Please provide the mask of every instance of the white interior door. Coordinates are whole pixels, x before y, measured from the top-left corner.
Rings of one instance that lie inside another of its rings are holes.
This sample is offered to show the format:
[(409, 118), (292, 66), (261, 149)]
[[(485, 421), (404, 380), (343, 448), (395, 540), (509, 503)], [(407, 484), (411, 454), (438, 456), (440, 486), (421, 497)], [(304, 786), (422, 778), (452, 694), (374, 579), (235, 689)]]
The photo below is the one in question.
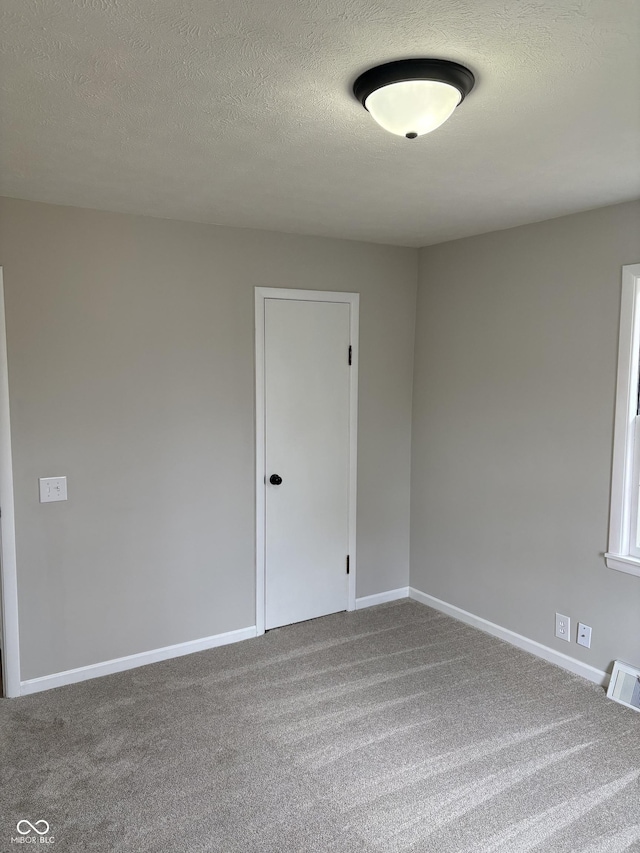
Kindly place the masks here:
[(348, 609), (347, 556), (349, 552), (350, 462), (350, 303), (269, 298), (264, 301), (264, 335), (265, 587), (265, 628), (272, 628)]

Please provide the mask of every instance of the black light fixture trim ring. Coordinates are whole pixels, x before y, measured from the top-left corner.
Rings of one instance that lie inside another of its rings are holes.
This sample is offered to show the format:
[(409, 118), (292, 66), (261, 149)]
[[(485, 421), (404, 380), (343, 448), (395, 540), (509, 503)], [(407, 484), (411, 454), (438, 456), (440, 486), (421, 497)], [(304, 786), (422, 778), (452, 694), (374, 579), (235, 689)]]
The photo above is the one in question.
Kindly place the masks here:
[(460, 104), (473, 88), (475, 84), (475, 78), (472, 72), (466, 67), (452, 61), (436, 59), (415, 58), (395, 61), (371, 68), (359, 76), (354, 83), (353, 88), (354, 95), (362, 104), (366, 108), (365, 102), (371, 93), (385, 86), (395, 83), (416, 80), (428, 80), (446, 83), (458, 89), (461, 95)]

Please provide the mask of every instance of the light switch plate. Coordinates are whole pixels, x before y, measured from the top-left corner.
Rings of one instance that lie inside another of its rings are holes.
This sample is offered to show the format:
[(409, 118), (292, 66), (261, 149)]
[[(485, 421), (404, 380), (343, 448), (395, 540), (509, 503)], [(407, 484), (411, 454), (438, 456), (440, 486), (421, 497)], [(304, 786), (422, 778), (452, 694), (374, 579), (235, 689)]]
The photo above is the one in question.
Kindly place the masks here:
[(40, 502), (67, 501), (67, 479), (64, 475), (63, 477), (44, 478), (40, 478), (39, 482), (40, 492)]

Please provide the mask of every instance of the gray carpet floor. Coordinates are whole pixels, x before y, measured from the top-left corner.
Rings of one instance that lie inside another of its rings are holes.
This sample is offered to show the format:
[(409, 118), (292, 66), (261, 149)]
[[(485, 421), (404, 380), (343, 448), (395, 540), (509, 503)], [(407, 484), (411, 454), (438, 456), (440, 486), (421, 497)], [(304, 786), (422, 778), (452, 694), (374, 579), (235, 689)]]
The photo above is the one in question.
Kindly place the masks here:
[(2, 781), (0, 800), (0, 850), (30, 849), (11, 842), (18, 819), (48, 820), (56, 851), (220, 851), (226, 853), (405, 851), (520, 853), (527, 851), (599, 853), (640, 850), (640, 715), (608, 700), (600, 688), (415, 602), (407, 600), (349, 614), (339, 614), (269, 632), (264, 637), (19, 699), (1, 701)]

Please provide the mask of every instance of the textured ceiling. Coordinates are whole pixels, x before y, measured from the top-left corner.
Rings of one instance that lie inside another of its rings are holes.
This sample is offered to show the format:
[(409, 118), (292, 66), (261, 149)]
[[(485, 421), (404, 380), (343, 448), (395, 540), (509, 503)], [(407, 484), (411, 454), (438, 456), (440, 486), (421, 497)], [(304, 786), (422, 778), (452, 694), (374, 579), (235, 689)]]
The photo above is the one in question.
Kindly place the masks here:
[[(50, 202), (206, 222), (419, 246), (640, 197), (640, 3), (636, 0), (345, 0), (2, 0), (0, 59), (0, 194)], [(467, 64), (477, 76), (477, 87), (443, 127), (413, 142), (392, 136), (377, 126), (350, 93), (354, 77), (374, 63), (421, 55), (447, 58)]]

